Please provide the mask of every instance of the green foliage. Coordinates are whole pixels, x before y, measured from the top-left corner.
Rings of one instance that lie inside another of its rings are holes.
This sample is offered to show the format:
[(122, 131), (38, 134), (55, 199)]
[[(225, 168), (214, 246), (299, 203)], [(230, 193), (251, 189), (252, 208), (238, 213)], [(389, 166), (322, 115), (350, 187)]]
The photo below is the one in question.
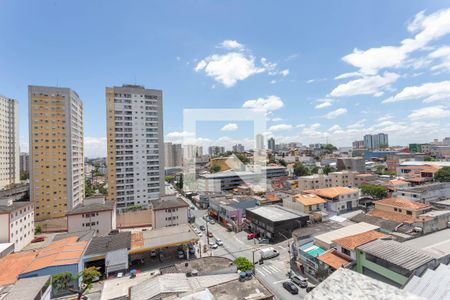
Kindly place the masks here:
[(74, 276), (69, 272), (62, 272), (51, 276), (53, 277), (52, 278), (52, 285), (53, 289), (60, 291), (68, 291), (71, 286), (73, 281), (74, 281)]
[(167, 175), (169, 176), (165, 176), (165, 181), (171, 183), (175, 180), (175, 176), (171, 175)]
[(179, 189), (181, 191), (183, 188), (183, 177), (181, 176), (179, 180), (176, 182), (175, 187)]
[(435, 173), (435, 177), (434, 175), (435, 180), (442, 182), (450, 182), (450, 167), (446, 166), (444, 167), (443, 167)]
[(376, 170), (375, 173), (379, 175), (383, 175), (384, 171), (385, 171), (385, 167), (381, 165), (377, 165), (379, 166), (376, 166)]
[(134, 204), (134, 205), (127, 207), (127, 211), (135, 211), (142, 210), (143, 208), (143, 206), (139, 204)]
[(388, 190), (385, 187), (376, 185), (368, 184), (362, 184), (360, 188), (363, 195), (371, 196), (372, 197), (376, 200), (382, 199), (386, 197), (387, 197)]
[(252, 269), (253, 268), (253, 264), (247, 258), (240, 256), (242, 257), (237, 257), (234, 261), (234, 263), (240, 271), (247, 271)]
[(336, 170), (336, 169), (328, 165), (326, 165), (323, 169), (323, 173), (327, 175), (331, 172), (335, 172)]
[(331, 144), (324, 144), (326, 145), (322, 145), (321, 148), (325, 154), (326, 153), (330, 154), (334, 151), (338, 149), (333, 145)]
[(29, 179), (29, 175), (28, 171), (23, 171), (21, 172), (20, 173), (20, 180), (25, 180)]
[(319, 167), (316, 166), (312, 168), (310, 172), (312, 173), (310, 174), (318, 174), (319, 170)]
[(107, 189), (105, 188), (105, 184), (97, 184), (96, 182), (94, 185), (90, 179), (86, 179), (85, 182), (85, 197), (87, 197), (92, 196), (96, 194), (98, 189), (98, 191), (99, 193), (105, 195), (107, 194)]
[(297, 161), (294, 165), (293, 170), (294, 168), (294, 174), (297, 176), (303, 176), (310, 175), (309, 169), (302, 163), (298, 162)]
[(36, 224), (35, 229), (35, 234), (41, 234), (42, 232), (42, 228), (40, 224)]
[(216, 173), (221, 171), (221, 167), (219, 165), (215, 164), (213, 164), (210, 168), (210, 170), (209, 168), (210, 173)]
[(285, 168), (287, 165), (287, 164), (285, 160), (283, 159), (279, 159), (278, 161), (280, 165), (284, 166)]
[(92, 288), (92, 283), (96, 278), (101, 276), (101, 274), (98, 267), (90, 267), (85, 269), (77, 275), (79, 279), (81, 276), (81, 284), (80, 288), (77, 293), (78, 293), (78, 300), (80, 300), (85, 293), (90, 289)]
[(430, 162), (431, 161), (436, 161), (436, 159), (430, 156), (426, 156), (425, 158), (424, 156), (424, 161)]
[(242, 153), (235, 153), (235, 155), (243, 164), (247, 164), (251, 161), (250, 160), (247, 156)]

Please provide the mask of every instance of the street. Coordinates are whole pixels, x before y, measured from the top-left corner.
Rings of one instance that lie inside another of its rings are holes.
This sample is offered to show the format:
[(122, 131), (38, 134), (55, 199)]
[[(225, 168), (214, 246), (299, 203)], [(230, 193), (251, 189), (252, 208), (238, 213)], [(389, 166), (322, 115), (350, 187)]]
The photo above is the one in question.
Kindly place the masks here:
[[(209, 239), (215, 240), (216, 237), (223, 241), (223, 246), (220, 246), (216, 249), (209, 249), (208, 253), (202, 253), (202, 255), (212, 255), (226, 257), (233, 260), (239, 256), (243, 256), (252, 261), (254, 257), (256, 273), (256, 277), (268, 287), (277, 299), (296, 299), (303, 298), (307, 292), (299, 287), (299, 294), (294, 296), (283, 288), (282, 283), (288, 280), (287, 274), (290, 269), (290, 255), (288, 251), (288, 240), (274, 245), (265, 245), (255, 244), (255, 240), (247, 240), (247, 233), (242, 231), (238, 233), (230, 232), (224, 227), (216, 223), (213, 225), (208, 223), (208, 230), (212, 233), (214, 237)], [(280, 254), (279, 256), (271, 259), (265, 260), (262, 265), (258, 264), (260, 257), (258, 249), (267, 247), (274, 247)], [(196, 218), (196, 227), (198, 228), (202, 225), (206, 226), (206, 221), (201, 217), (208, 212), (205, 210), (196, 210), (191, 212)], [(206, 231), (202, 231), (203, 235), (201, 238), (201, 248), (203, 251), (203, 245), (208, 244), (206, 235)]]

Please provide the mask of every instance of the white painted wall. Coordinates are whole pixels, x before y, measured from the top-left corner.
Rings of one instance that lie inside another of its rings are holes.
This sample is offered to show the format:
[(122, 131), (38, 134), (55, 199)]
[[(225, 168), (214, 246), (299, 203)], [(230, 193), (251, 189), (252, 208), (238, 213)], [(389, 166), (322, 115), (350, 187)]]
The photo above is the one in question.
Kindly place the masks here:
[(15, 249), (16, 252), (21, 250), (27, 245), (34, 239), (34, 213), (33, 208), (31, 203), (30, 205), (23, 207), (13, 211), (9, 214), (0, 214), (0, 243), (5, 243), (9, 242), (14, 243)]
[(184, 224), (188, 223), (188, 207), (184, 207), (180, 208), (176, 208), (165, 210), (157, 210), (153, 211), (154, 229), (166, 227), (179, 225), (180, 224)]
[(115, 220), (116, 216), (115, 210), (111, 211), (102, 211), (94, 213), (71, 215), (67, 215), (68, 223), (68, 233), (89, 230), (96, 230), (100, 235), (107, 234), (112, 230), (116, 229), (115, 224)]

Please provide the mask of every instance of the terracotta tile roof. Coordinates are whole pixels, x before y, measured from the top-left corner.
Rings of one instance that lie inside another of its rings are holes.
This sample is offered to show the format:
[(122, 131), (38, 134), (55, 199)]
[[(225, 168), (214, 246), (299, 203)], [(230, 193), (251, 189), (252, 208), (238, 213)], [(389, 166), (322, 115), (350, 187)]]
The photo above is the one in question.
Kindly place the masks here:
[(306, 206), (313, 205), (322, 204), (328, 202), (315, 194), (299, 194), (294, 197), (294, 198), (296, 201)]
[(403, 185), (408, 184), (408, 182), (403, 180), (395, 179), (394, 180), (390, 180), (386, 183), (389, 185), (393, 185), (394, 186), (399, 185)]
[(87, 241), (82, 241), (78, 242), (78, 237), (74, 236), (53, 242), (48, 246), (40, 250), (35, 258), (27, 267), (22, 273), (26, 273), (38, 270), (44, 268), (54, 266), (65, 265), (79, 263), (84, 252), (87, 247), (88, 243)]
[(303, 191), (306, 193), (312, 193), (322, 197), (329, 198), (334, 198), (338, 196), (356, 192), (358, 192), (358, 189), (345, 187), (329, 187), (331, 188), (327, 188), (308, 190)]
[(271, 202), (276, 202), (281, 201), (281, 198), (278, 196), (274, 194), (267, 194), (266, 196), (266, 200), (270, 201)]
[(374, 240), (380, 238), (388, 236), (384, 234), (376, 231), (371, 230), (373, 231), (369, 231), (354, 235), (334, 240), (333, 242), (342, 247), (349, 250), (352, 250), (359, 246), (367, 243)]
[(413, 223), (417, 219), (413, 216), (407, 215), (399, 213), (383, 211), (378, 209), (374, 209), (368, 213), (367, 214), (367, 215), (380, 218), (386, 220), (397, 222), (399, 223), (404, 222), (409, 223)]
[(321, 255), (317, 257), (317, 259), (337, 270), (338, 269), (343, 266), (349, 263), (350, 261), (337, 254), (337, 250), (333, 249), (329, 251), (328, 251)]
[(18, 276), (29, 266), (38, 253), (31, 251), (29, 252), (21, 252), (10, 254), (0, 259), (0, 270), (2, 270), (0, 273), (0, 286), (5, 285), (14, 284), (17, 280)]
[(415, 211), (416, 210), (420, 210), (425, 209), (430, 207), (430, 205), (402, 198), (384, 198), (386, 199), (379, 200), (375, 202), (375, 207), (378, 205), (383, 205), (407, 209)]

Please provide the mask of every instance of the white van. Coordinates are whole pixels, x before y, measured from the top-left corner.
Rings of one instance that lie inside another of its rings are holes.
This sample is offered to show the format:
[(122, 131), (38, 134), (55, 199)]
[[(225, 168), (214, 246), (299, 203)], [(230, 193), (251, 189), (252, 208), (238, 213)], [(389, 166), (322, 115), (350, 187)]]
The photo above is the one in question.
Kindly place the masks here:
[(279, 252), (272, 247), (268, 247), (270, 248), (265, 248), (260, 250), (260, 255), (262, 259), (268, 259), (276, 257), (279, 255)]

